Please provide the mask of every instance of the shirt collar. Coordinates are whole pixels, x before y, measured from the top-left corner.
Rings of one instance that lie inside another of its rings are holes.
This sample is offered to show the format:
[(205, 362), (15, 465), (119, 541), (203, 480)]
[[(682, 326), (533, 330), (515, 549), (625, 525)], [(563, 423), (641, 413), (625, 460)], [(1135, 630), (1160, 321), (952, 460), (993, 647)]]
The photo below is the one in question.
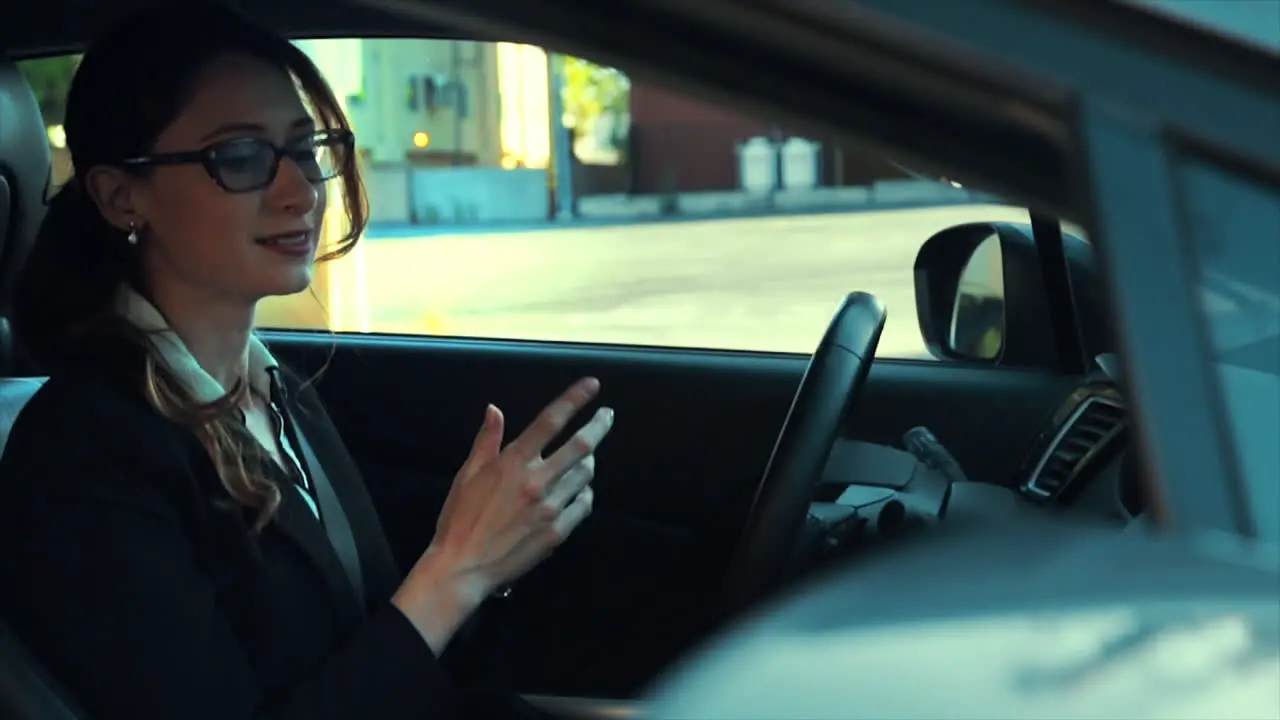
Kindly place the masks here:
[[(168, 369), (179, 379), (198, 402), (210, 403), (224, 396), (228, 390), (200, 366), (187, 347), (153, 304), (132, 288), (124, 287), (117, 298), (117, 308), (124, 318), (148, 334), (151, 344)], [(270, 397), (273, 383), (273, 373), (280, 365), (260, 339), (250, 334), (248, 351), (249, 382), (252, 389), (266, 397)]]

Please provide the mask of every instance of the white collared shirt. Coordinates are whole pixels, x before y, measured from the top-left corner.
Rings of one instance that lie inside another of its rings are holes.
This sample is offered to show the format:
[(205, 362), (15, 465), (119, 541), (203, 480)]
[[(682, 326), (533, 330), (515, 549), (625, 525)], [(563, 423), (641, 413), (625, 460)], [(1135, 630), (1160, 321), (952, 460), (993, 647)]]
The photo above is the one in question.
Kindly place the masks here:
[[(224, 396), (228, 390), (202, 367), (156, 307), (139, 293), (126, 286), (121, 291), (117, 300), (117, 307), (122, 316), (147, 334), (159, 358), (170, 372), (181, 382), (198, 402), (211, 403)], [(263, 342), (251, 334), (248, 349), (248, 381), (252, 390), (267, 398), (274, 398), (272, 371), (280, 366)], [(314, 515), (319, 518), (318, 506), (311, 490), (311, 483), (283, 427), (283, 408), (275, 409), (282, 416), (277, 419), (277, 442), (285, 460), (291, 463), (301, 481), (293, 484)]]

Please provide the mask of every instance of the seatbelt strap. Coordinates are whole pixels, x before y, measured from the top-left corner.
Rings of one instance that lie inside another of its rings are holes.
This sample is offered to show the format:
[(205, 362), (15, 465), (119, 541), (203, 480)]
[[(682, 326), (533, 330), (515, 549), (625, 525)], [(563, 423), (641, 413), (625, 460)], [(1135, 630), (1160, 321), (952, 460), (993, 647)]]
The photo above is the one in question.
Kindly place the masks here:
[(295, 425), (293, 436), (303, 457), (320, 511), (321, 522), (352, 586), (356, 593), (361, 609), (365, 609), (366, 598), (361, 564), (355, 538), (346, 515), (323, 467), (303, 433)]

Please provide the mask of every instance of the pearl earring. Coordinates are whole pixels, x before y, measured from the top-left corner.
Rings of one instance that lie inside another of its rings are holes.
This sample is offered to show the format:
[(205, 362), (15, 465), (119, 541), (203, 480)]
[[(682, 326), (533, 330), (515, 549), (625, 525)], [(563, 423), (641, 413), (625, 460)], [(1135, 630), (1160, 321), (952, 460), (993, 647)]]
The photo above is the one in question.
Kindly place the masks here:
[(138, 230), (135, 223), (130, 222), (129, 231), (127, 238), (128, 244), (135, 245), (139, 242)]

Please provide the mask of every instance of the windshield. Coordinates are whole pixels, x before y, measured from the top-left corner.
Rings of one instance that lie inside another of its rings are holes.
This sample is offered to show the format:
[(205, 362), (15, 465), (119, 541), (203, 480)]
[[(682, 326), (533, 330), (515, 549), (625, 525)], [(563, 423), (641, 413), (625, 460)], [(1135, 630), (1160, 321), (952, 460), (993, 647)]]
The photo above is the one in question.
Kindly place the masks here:
[(1280, 416), (1280, 193), (1209, 166), (1192, 164), (1181, 172), (1188, 229), (1194, 243), (1194, 253), (1203, 311), (1222, 388), (1229, 426), (1259, 535), (1266, 540), (1280, 540)]

